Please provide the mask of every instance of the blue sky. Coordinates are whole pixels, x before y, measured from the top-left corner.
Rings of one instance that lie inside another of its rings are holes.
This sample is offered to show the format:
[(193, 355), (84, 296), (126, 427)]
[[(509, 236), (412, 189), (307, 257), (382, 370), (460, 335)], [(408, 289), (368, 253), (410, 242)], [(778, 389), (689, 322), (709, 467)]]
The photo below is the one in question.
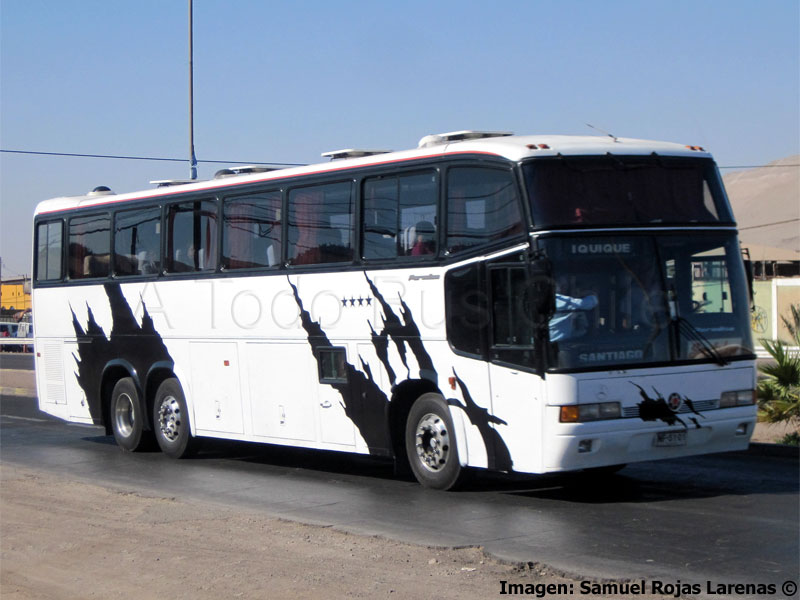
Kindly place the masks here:
[[(401, 2), (194, 0), (195, 145), (198, 159), (265, 162), (318, 162), (323, 151), (348, 147), (411, 148), (425, 134), (462, 129), (495, 129), (526, 133), (592, 134), (586, 122), (618, 135), (702, 145), (714, 153), (720, 166), (759, 165), (800, 152), (800, 2), (796, 0), (481, 1)], [(0, 0), (0, 145), (1, 149), (182, 158), (188, 156), (187, 0)], [(102, 183), (119, 192), (150, 188), (149, 179), (188, 178), (188, 164), (1, 154), (0, 159), (0, 251), (4, 276), (30, 274), (32, 214), (37, 202), (50, 197), (81, 194)], [(221, 165), (200, 164), (199, 178), (209, 178)]]

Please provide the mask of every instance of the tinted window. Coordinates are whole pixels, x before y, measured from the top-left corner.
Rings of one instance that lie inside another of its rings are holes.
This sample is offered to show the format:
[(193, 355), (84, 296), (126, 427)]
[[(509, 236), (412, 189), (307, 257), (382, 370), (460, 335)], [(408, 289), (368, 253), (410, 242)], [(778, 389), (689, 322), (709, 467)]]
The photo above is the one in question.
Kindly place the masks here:
[(288, 251), (288, 262), (293, 265), (302, 265), (353, 261), (352, 237), (354, 213), (354, 204), (351, 182), (344, 182), (294, 189), (289, 192)]
[(524, 366), (534, 367), (535, 361), (534, 350), (535, 340), (535, 322), (530, 295), (532, 291), (528, 280), (525, 266), (521, 262), (493, 267), (489, 270), (492, 313), (492, 359)]
[(159, 206), (149, 208), (117, 212), (115, 216), (115, 274), (121, 276), (159, 273), (160, 267), (161, 211)]
[(435, 173), (428, 173), (369, 179), (364, 182), (363, 217), (363, 258), (370, 260), (390, 259), (400, 256), (433, 256), (436, 252), (436, 240), (438, 188)]
[(482, 285), (481, 268), (479, 264), (472, 264), (467, 266), (449, 271), (446, 276), (445, 283), (447, 326), (448, 340), (454, 349), (471, 354), (484, 355), (489, 320), (487, 296)]
[(345, 348), (338, 347), (334, 348), (323, 348), (318, 350), (319, 376), (320, 383), (338, 383), (347, 382), (347, 373), (346, 352)]
[(37, 281), (56, 280), (61, 279), (62, 275), (62, 225), (61, 220), (47, 223), (39, 223), (37, 230), (37, 256), (36, 275)]
[(506, 170), (484, 168), (452, 168), (448, 171), (447, 228), (447, 250), (452, 253), (462, 251), (517, 235), (524, 231), (518, 197), (512, 173)]
[(279, 264), (281, 253), (281, 191), (271, 191), (225, 200), (223, 207), (223, 268), (236, 269), (262, 267), (272, 267)]
[(570, 157), (532, 161), (524, 166), (527, 189), (535, 226), (539, 227), (653, 223), (708, 223), (732, 221), (718, 173), (713, 161), (658, 157)]
[(167, 209), (167, 271), (174, 272), (207, 271), (216, 269), (217, 239), (217, 207), (215, 201), (204, 200), (171, 205)]
[(69, 224), (69, 239), (68, 258), (69, 278), (74, 279), (105, 277), (109, 274), (110, 246), (110, 219), (107, 214), (71, 218)]

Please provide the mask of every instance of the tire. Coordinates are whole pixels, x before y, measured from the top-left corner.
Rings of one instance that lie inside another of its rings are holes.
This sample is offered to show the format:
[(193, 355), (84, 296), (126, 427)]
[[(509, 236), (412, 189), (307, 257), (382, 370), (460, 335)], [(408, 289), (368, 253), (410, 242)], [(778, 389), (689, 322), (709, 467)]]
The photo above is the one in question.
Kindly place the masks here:
[(411, 408), (406, 422), (405, 441), (407, 456), (413, 473), (419, 483), (428, 488), (448, 490), (456, 486), (462, 475), (462, 469), (459, 460), (452, 419), (446, 402), (439, 394), (427, 393), (418, 398)]
[(125, 451), (133, 452), (153, 449), (152, 432), (144, 429), (145, 417), (145, 412), (142, 408), (138, 391), (131, 377), (126, 377), (119, 380), (113, 388), (109, 412), (111, 423), (111, 427), (116, 443)]
[(153, 407), (153, 420), (155, 437), (162, 451), (167, 455), (173, 458), (182, 458), (190, 456), (196, 452), (198, 444), (198, 440), (191, 435), (189, 414), (181, 386), (175, 378), (170, 378), (161, 383), (157, 391)]

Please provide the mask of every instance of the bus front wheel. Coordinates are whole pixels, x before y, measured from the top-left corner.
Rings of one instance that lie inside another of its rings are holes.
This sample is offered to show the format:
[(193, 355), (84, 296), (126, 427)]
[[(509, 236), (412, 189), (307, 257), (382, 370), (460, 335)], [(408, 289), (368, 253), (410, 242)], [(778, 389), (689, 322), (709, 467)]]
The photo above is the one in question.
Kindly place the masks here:
[(116, 442), (123, 450), (132, 452), (146, 450), (152, 448), (152, 434), (144, 429), (145, 412), (142, 408), (138, 391), (131, 377), (126, 377), (119, 380), (113, 388), (110, 407), (111, 427)]
[(191, 434), (189, 416), (186, 403), (182, 389), (176, 378), (166, 379), (158, 388), (153, 407), (153, 421), (156, 440), (164, 453), (173, 458), (182, 458), (193, 454), (196, 449), (197, 441)]
[(418, 398), (411, 408), (406, 424), (405, 439), (406, 451), (411, 468), (416, 478), (423, 486), (436, 489), (447, 490), (455, 487), (462, 475), (462, 469), (459, 461), (453, 424), (448, 407), (443, 397), (434, 393), (426, 393)]

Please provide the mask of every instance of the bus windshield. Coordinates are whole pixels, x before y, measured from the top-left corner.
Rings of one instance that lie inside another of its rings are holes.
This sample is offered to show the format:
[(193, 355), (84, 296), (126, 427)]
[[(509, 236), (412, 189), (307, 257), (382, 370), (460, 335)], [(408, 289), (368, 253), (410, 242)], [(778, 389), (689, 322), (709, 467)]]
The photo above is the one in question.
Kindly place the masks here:
[(593, 236), (548, 237), (539, 241), (552, 263), (556, 287), (556, 311), (549, 323), (550, 367), (557, 369), (577, 369), (623, 365), (714, 360), (721, 365), (736, 357), (753, 358), (753, 347), (750, 335), (746, 283), (735, 234), (713, 234), (689, 240), (683, 235), (664, 235), (655, 236), (638, 235), (605, 237)]
[(608, 225), (668, 224), (700, 224), (729, 223), (733, 221), (716, 166), (711, 159), (699, 159), (649, 156), (607, 156), (542, 158), (526, 163), (523, 168), (535, 228), (572, 227)]

